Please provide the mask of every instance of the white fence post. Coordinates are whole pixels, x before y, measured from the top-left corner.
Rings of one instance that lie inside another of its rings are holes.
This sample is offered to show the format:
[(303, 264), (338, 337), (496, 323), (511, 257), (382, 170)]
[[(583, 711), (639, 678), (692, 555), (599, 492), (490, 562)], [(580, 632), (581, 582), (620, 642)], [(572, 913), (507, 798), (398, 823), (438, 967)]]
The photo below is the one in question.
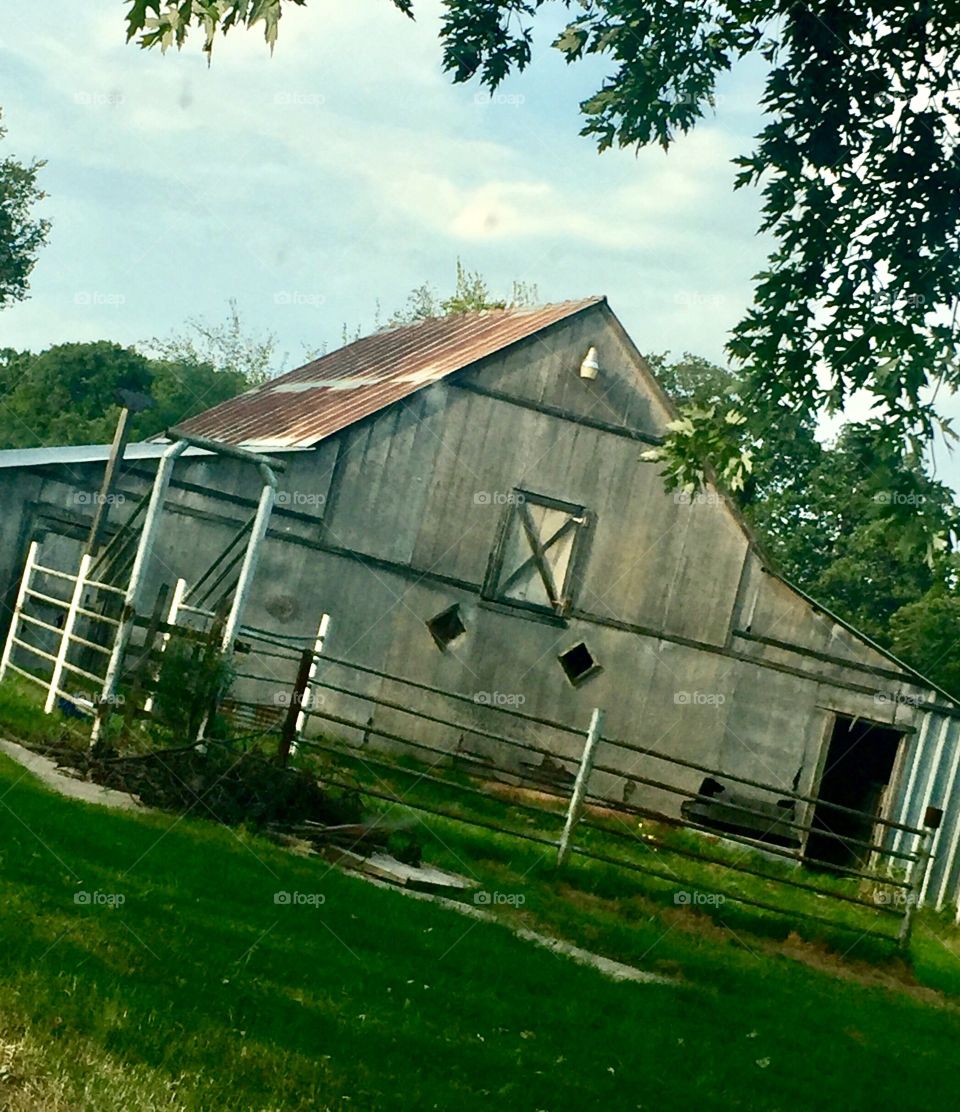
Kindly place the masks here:
[(558, 851), (557, 866), (563, 865), (569, 856), (571, 836), (581, 814), (594, 761), (595, 751), (602, 735), (604, 720), (604, 712), (596, 707), (593, 711), (581, 761), (577, 774)]
[(32, 541), (29, 548), (13, 612), (9, 629), (0, 664), (0, 682), (4, 678), (9, 664), (20, 621), (20, 617), (26, 600), (34, 567), (37, 561), (37, 556), (39, 545), (37, 541)]
[(74, 588), (64, 621), (60, 643), (53, 669), (44, 710), (48, 715), (53, 711), (72, 635), (93, 557), (88, 553), (83, 555), (75, 581)]
[(313, 661), (309, 670), (308, 681), (302, 696), (301, 707), (296, 720), (295, 737), (291, 745), (291, 752), (297, 752), (297, 739), (299, 739), (305, 724), (311, 696), (311, 689), (310, 682), (314, 679), (317, 670), (318, 658), (322, 653), (325, 639), (329, 627), (330, 615), (324, 612), (319, 625), (313, 649)]

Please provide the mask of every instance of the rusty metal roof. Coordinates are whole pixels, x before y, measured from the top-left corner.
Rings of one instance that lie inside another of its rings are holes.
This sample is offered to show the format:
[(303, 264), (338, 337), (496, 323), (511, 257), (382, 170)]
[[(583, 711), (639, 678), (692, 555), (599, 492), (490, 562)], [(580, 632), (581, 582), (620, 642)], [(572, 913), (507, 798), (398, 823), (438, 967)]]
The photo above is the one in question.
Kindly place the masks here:
[(596, 297), (530, 308), (512, 308), (445, 316), (367, 336), (183, 422), (176, 430), (239, 446), (266, 450), (309, 448), (327, 437), (441, 379), (604, 300)]

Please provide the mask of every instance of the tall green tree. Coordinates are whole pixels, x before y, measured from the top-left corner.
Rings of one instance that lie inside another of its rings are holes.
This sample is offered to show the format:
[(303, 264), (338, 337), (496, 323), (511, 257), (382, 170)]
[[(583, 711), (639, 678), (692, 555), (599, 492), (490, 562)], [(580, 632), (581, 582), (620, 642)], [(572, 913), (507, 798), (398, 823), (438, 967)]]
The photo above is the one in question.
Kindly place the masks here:
[(49, 445), (103, 443), (111, 441), (120, 409), (116, 390), (123, 389), (151, 395), (155, 407), (135, 415), (131, 427), (132, 439), (144, 439), (245, 390), (250, 385), (239, 371), (218, 371), (209, 364), (150, 359), (136, 350), (105, 341), (55, 345), (40, 353), (0, 351), (0, 449)]
[(891, 644), (894, 651), (917, 670), (933, 679), (953, 695), (960, 695), (960, 594), (955, 590), (938, 583), (919, 600), (905, 605), (894, 614), (890, 623)]
[[(810, 422), (796, 420), (768, 425), (760, 436), (752, 425), (732, 426), (729, 436), (738, 454), (751, 456), (752, 465), (743, 487), (731, 492), (779, 572), (818, 601), (949, 690), (960, 693), (960, 597), (957, 593), (957, 546), (960, 539), (960, 515), (952, 489), (932, 477), (922, 457), (905, 458), (872, 424), (847, 423), (831, 441), (823, 442)], [(663, 386), (679, 405), (716, 416), (742, 403), (740, 379), (730, 370), (688, 353), (673, 361), (662, 353), (647, 356)], [(931, 535), (943, 540), (931, 545)]]
[[(46, 242), (49, 231), (49, 221), (33, 215), (34, 206), (46, 197), (38, 183), (38, 177), (44, 163), (38, 160), (25, 164), (8, 155), (0, 159), (0, 309), (27, 296), (30, 274), (35, 264), (40, 247)], [(0, 143), (5, 137), (7, 131), (0, 125)]]

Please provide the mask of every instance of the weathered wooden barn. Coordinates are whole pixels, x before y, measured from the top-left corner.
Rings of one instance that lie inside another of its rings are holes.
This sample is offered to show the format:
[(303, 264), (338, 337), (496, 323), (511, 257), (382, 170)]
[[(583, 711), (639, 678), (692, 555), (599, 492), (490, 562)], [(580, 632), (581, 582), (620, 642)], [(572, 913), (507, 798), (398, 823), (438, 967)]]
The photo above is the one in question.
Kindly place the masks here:
[[(713, 489), (692, 497), (669, 493), (643, 451), (657, 444), (673, 411), (649, 368), (603, 297), (533, 308), (509, 309), (435, 319), (366, 337), (186, 422), (182, 431), (281, 457), (287, 463), (250, 605), (250, 624), (308, 637), (323, 610), (332, 615), (327, 649), (335, 656), (440, 689), (476, 696), (478, 716), (492, 703), (512, 703), (556, 719), (585, 725), (592, 707), (604, 707), (611, 732), (721, 770), (917, 824), (929, 803), (945, 809), (925, 896), (931, 902), (955, 901), (960, 884), (960, 711), (949, 696), (783, 580), (769, 564), (735, 510)], [(9, 612), (28, 543), (79, 553), (102, 475), (106, 448), (0, 452), (0, 586)], [(178, 463), (151, 583), (201, 575), (255, 506), (260, 482), (244, 462), (190, 452)], [(134, 445), (126, 455), (121, 487), (131, 503), (149, 486), (162, 445)], [(690, 791), (696, 794), (704, 778), (690, 770)], [(111, 522), (121, 523), (126, 509), (118, 501)], [(610, 776), (611, 796), (623, 788)]]

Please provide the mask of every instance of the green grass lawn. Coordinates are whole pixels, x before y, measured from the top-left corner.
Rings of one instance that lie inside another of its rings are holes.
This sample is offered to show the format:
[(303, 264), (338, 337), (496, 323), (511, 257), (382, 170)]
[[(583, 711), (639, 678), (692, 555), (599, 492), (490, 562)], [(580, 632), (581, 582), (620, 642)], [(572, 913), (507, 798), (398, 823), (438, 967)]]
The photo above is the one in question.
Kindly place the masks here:
[[(485, 881), (511, 884), (527, 898), (520, 914), (582, 943), (648, 966), (669, 966), (681, 979), (677, 986), (620, 984), (517, 939), (502, 926), (481, 923), (338, 873), (317, 859), (297, 857), (260, 838), (194, 819), (108, 812), (51, 795), (7, 759), (0, 759), (0, 862), (2, 866), (0, 997), (0, 1107), (50, 1109), (470, 1109), (691, 1108), (795, 1109), (953, 1106), (960, 1015), (950, 1005), (835, 976), (740, 941), (728, 930), (699, 931), (658, 916), (632, 896), (622, 902), (551, 881), (529, 849), (494, 838), (463, 864)], [(301, 893), (310, 902), (275, 903), (277, 892)], [(464, 843), (448, 852), (461, 857), (471, 849)]]

